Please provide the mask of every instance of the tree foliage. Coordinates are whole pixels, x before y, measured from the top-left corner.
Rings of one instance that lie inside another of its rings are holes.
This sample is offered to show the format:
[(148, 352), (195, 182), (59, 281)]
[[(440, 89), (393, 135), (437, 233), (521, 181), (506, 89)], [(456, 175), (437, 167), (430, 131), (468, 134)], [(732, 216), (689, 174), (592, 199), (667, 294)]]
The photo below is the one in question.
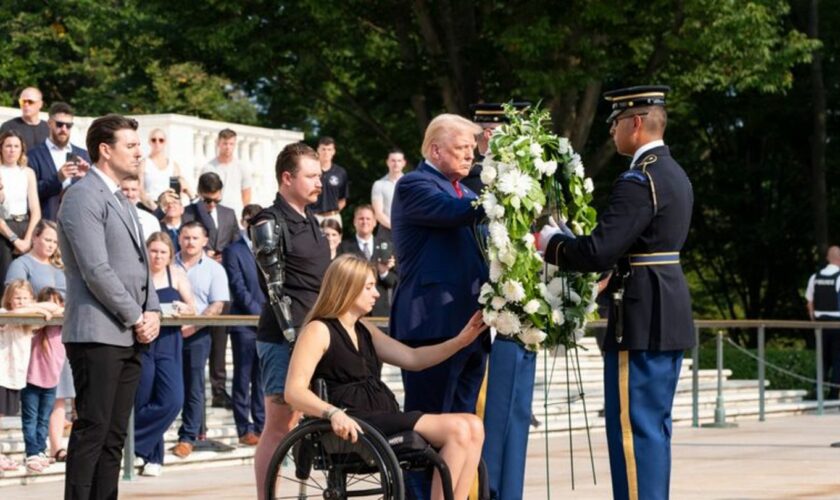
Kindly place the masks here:
[[(466, 114), (472, 101), (540, 100), (552, 115), (555, 132), (570, 138), (597, 184), (600, 203), (625, 161), (617, 158), (602, 119), (608, 112), (600, 94), (608, 88), (645, 83), (670, 84), (668, 141), (694, 181), (697, 207), (686, 259), (699, 314), (711, 316), (797, 316), (802, 305), (797, 290), (818, 261), (807, 198), (811, 191), (812, 74), (807, 66), (814, 51), (821, 50), (828, 105), (825, 172), (836, 177), (838, 71), (836, 26), (839, 6), (822, 2), (820, 39), (808, 39), (808, 10), (814, 0), (568, 0), (561, 2), (526, 0), (347, 0), (342, 2), (255, 0), (245, 2), (162, 0), (70, 0), (54, 2), (0, 0), (5, 16), (0, 25), (0, 101), (11, 104), (22, 86), (33, 84), (44, 89), (47, 100), (69, 100), (85, 115), (114, 111), (138, 113), (178, 112), (225, 120), (299, 129), (311, 136), (332, 135), (338, 139), (338, 161), (351, 171), (352, 203), (368, 199), (370, 183), (383, 174), (387, 149), (402, 146), (411, 161), (417, 160), (422, 131), (432, 116), (444, 111)], [(826, 196), (829, 218), (840, 210), (837, 189), (829, 183)], [(829, 223), (829, 237), (838, 235)]]

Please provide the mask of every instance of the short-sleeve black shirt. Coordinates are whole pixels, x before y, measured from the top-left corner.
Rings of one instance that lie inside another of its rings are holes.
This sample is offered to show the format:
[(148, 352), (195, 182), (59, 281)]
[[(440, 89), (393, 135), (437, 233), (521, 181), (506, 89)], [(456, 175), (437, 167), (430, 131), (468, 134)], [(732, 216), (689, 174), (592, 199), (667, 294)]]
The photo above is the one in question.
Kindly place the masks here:
[(31, 150), (33, 147), (46, 141), (49, 136), (49, 127), (46, 121), (41, 120), (38, 125), (33, 125), (27, 124), (21, 117), (17, 117), (4, 122), (0, 127), (0, 133), (12, 130), (18, 133), (21, 137), (26, 147), (27, 151)]
[(318, 197), (317, 201), (310, 206), (314, 213), (319, 213), (331, 212), (339, 209), (338, 200), (349, 198), (349, 179), (346, 170), (333, 162), (329, 170), (322, 171), (321, 179), (322, 187), (322, 192)]
[[(307, 209), (306, 218), (295, 210), (278, 194), (272, 207), (265, 209), (280, 214), (285, 220), (290, 236), (291, 248), (286, 254), (284, 293), (291, 299), (291, 307), (292, 321), (295, 328), (300, 328), (306, 315), (315, 304), (325, 272), (330, 263), (330, 251), (328, 243), (321, 233), (317, 220)], [(256, 339), (261, 341), (279, 343), (285, 341), (270, 304), (266, 302), (261, 312)]]

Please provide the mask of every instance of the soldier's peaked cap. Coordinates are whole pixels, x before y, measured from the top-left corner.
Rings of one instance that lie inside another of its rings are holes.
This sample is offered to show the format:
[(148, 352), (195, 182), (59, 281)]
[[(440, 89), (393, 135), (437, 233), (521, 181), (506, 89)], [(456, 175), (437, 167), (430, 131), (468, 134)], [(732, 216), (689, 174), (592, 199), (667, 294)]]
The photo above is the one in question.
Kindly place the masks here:
[[(503, 103), (477, 103), (470, 106), (472, 117), (472, 121), (476, 123), (506, 123), (509, 121), (504, 112)], [(531, 106), (531, 102), (509, 102), (519, 113)]]
[(603, 94), (604, 99), (612, 103), (612, 111), (607, 119), (607, 123), (610, 123), (626, 110), (636, 107), (651, 106), (665, 106), (666, 102), (666, 94), (671, 91), (670, 87), (661, 85), (647, 85), (645, 86), (635, 86), (609, 91)]

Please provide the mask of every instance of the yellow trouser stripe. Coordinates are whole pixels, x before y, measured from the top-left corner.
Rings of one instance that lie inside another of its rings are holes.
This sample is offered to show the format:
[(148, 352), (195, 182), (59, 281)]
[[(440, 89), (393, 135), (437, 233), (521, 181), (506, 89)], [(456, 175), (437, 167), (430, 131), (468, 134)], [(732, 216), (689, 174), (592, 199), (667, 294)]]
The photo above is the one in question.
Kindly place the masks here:
[[(486, 367), (485, 374), (481, 385), (476, 404), (476, 414), (483, 422), (485, 411), (489, 366), (489, 355)], [(469, 500), (477, 500), (479, 496), (479, 479), (477, 474), (470, 491)]]
[(629, 351), (619, 351), (619, 387), (620, 409), (620, 423), (622, 434), (623, 451), (626, 465), (626, 472), (628, 483), (628, 496), (630, 500), (638, 500), (638, 493), (637, 474), (633, 440), (633, 433), (630, 419), (629, 396)]

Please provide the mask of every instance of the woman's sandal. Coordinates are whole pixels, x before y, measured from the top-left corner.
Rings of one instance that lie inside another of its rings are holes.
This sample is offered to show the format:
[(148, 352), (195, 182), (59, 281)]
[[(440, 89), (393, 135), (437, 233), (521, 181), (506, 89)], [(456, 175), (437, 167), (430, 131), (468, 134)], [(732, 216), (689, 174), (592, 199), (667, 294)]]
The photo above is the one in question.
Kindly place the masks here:
[(57, 451), (56, 452), (52, 457), (55, 462), (66, 462), (67, 456), (67, 452), (65, 448), (62, 448)]
[(13, 471), (17, 470), (20, 466), (17, 462), (7, 456), (3, 454), (0, 454), (0, 471)]

